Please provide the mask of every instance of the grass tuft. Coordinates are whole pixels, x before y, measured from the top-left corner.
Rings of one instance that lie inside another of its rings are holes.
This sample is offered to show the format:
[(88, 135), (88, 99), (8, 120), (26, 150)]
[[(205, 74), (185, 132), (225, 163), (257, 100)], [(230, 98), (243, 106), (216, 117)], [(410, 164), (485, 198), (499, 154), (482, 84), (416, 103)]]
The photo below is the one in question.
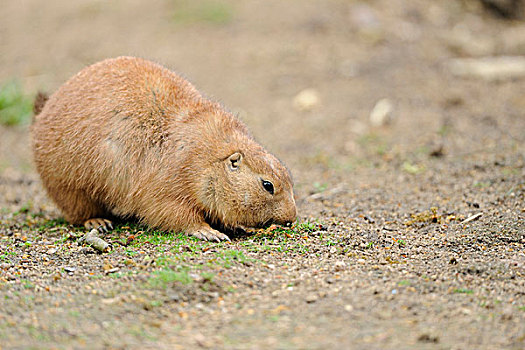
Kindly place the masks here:
[(0, 86), (0, 124), (7, 126), (12, 126), (24, 124), (28, 124), (31, 120), (32, 116), (32, 98), (24, 93), (22, 87), (17, 81), (13, 80)]
[(233, 17), (233, 10), (231, 6), (221, 1), (213, 0), (196, 1), (182, 0), (175, 0), (175, 11), (173, 16), (173, 20), (178, 23), (186, 24), (189, 23), (201, 23), (222, 24), (229, 23)]
[(154, 272), (153, 276), (149, 279), (149, 283), (152, 287), (161, 288), (165, 288), (169, 285), (175, 283), (189, 284), (193, 282), (192, 278), (187, 271), (183, 270), (179, 271), (175, 271), (171, 269), (164, 269)]

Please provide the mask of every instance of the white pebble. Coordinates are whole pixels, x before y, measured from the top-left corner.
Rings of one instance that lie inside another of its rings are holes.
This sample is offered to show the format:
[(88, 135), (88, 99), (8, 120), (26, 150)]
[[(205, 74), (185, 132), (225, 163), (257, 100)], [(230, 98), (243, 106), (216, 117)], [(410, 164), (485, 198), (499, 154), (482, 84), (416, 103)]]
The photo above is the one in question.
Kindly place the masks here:
[(314, 109), (320, 105), (320, 98), (317, 90), (312, 88), (308, 88), (303, 90), (296, 95), (293, 100), (293, 107), (299, 111), (308, 111)]
[(369, 117), (370, 123), (374, 126), (382, 126), (389, 123), (392, 117), (393, 105), (389, 99), (385, 98), (378, 101), (375, 105), (371, 112)]

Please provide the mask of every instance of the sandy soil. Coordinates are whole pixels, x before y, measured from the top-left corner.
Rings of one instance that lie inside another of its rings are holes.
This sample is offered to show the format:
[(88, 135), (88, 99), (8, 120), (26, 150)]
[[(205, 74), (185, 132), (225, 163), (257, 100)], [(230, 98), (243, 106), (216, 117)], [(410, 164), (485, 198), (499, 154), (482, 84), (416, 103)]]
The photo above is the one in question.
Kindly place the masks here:
[[(365, 349), (521, 349), (525, 347), (525, 79), (518, 76), (491, 80), (453, 75), (447, 64), (454, 58), (525, 54), (525, 23), (498, 19), (472, 1), (410, 1), (392, 0), (210, 1), (63, 1), (7, 0), (0, 9), (0, 83), (17, 77), (30, 95), (40, 89), (51, 92), (83, 66), (111, 56), (134, 55), (153, 59), (183, 74), (200, 89), (227, 106), (244, 120), (258, 140), (285, 162), (295, 176), (299, 221), (294, 231), (262, 233), (219, 244), (199, 242), (177, 234), (161, 234), (126, 222), (106, 237), (114, 249), (101, 255), (77, 242), (84, 230), (67, 225), (45, 194), (32, 164), (28, 126), (0, 128), (0, 348), (98, 348)], [(386, 122), (374, 123), (369, 114), (380, 99), (388, 99), (390, 111)]]

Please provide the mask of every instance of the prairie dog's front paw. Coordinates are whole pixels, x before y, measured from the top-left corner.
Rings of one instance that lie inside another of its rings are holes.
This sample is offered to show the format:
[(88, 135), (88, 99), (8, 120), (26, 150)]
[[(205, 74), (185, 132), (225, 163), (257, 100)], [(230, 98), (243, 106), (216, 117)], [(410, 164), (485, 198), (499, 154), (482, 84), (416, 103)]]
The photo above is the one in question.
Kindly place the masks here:
[(191, 231), (186, 232), (190, 235), (202, 240), (207, 241), (214, 241), (218, 242), (225, 241), (230, 241), (229, 237), (225, 234), (214, 229), (208, 226), (203, 226)]

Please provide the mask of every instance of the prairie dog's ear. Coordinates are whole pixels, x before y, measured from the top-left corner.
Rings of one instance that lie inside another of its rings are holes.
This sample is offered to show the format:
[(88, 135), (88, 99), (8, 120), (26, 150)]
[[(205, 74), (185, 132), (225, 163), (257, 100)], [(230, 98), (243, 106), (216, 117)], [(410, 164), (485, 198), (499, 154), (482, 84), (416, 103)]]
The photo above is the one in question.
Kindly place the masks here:
[(227, 164), (229, 168), (229, 169), (233, 171), (238, 170), (239, 167), (242, 159), (242, 157), (241, 153), (237, 152), (229, 156), (227, 160)]

